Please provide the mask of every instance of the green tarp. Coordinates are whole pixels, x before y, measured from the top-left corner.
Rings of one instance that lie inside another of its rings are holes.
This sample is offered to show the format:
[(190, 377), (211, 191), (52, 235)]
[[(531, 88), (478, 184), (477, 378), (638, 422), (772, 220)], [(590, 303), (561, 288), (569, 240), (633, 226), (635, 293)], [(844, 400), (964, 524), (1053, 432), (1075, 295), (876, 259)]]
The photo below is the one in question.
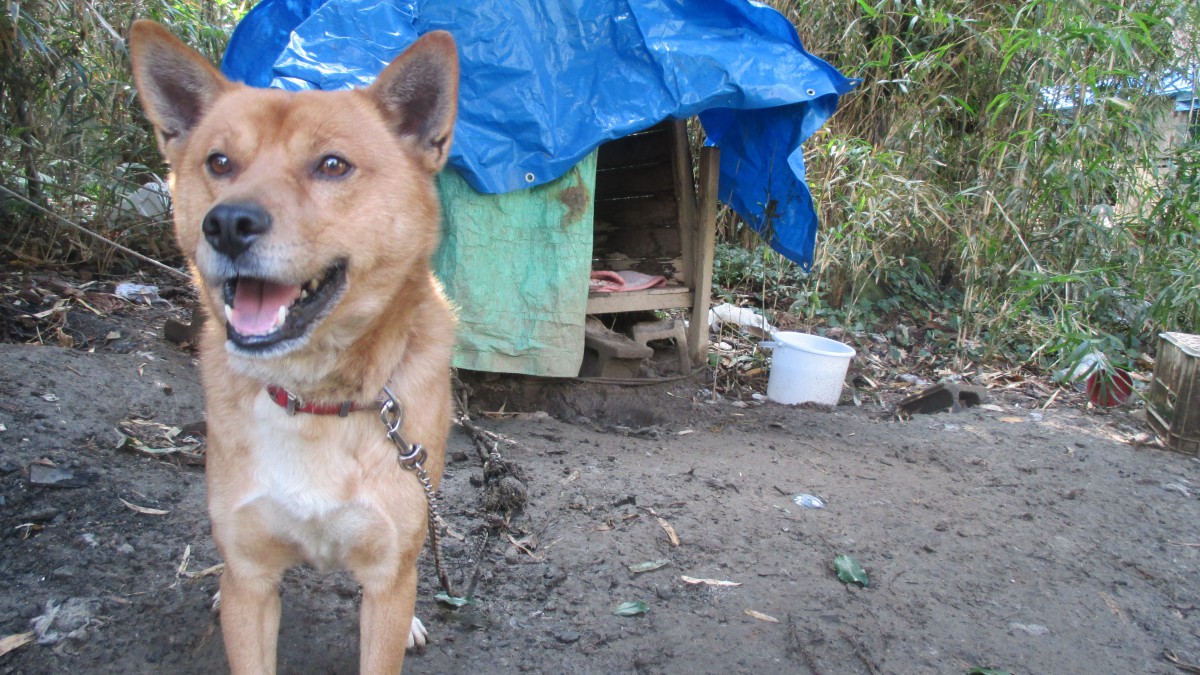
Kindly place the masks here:
[(596, 156), (594, 152), (562, 178), (539, 187), (503, 194), (480, 194), (449, 168), (438, 179), (443, 211), (443, 240), (434, 260), (435, 268), (459, 314), (458, 338), (453, 363), (457, 368), (556, 377), (576, 377), (583, 357), (585, 316), (591, 266)]

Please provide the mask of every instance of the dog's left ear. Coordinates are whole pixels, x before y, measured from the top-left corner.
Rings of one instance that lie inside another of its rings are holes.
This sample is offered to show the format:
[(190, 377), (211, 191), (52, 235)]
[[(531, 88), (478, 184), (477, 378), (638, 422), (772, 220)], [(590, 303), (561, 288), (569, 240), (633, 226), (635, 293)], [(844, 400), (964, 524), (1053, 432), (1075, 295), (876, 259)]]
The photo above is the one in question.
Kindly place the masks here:
[(426, 166), (431, 173), (436, 173), (444, 166), (448, 157), (457, 110), (459, 71), (456, 45), (451, 35), (444, 31), (433, 31), (421, 37), (387, 67), (368, 90), (378, 103), (396, 133), (413, 138), (424, 157)]

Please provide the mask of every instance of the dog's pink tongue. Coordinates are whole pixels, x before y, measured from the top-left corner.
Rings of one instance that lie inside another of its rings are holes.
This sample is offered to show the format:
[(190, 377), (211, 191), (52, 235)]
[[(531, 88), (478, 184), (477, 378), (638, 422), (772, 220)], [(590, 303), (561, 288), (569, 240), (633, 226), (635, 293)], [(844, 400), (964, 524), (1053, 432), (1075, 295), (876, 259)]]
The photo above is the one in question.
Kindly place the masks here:
[(279, 308), (289, 306), (299, 297), (301, 290), (300, 285), (286, 285), (264, 280), (248, 278), (239, 278), (236, 285), (230, 322), (235, 330), (242, 335), (264, 335), (270, 333), (277, 328), (276, 324)]

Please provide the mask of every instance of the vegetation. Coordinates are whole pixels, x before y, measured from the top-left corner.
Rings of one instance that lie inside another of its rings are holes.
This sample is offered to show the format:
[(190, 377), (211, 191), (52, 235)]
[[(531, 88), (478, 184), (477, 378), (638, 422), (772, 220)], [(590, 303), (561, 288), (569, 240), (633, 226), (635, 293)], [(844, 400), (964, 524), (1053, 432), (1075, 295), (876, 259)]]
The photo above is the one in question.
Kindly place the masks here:
[[(1200, 121), (1171, 144), (1164, 137), (1173, 102), (1159, 93), (1166, 77), (1200, 64), (1200, 5), (1191, 0), (863, 0), (836, 3), (807, 0), (770, 0), (796, 23), (807, 48), (864, 82), (806, 148), (810, 177), (822, 223), (814, 266), (807, 272), (748, 239), (738, 223), (724, 218), (715, 278), (718, 293), (743, 295), (796, 325), (835, 325), (892, 334), (897, 324), (925, 326), (959, 354), (1043, 367), (1079, 359), (1096, 347), (1115, 360), (1137, 355), (1159, 330), (1200, 331)], [(61, 224), (61, 217), (156, 258), (172, 260), (166, 222), (131, 217), (121, 197), (162, 170), (153, 139), (135, 104), (122, 37), (135, 15), (158, 18), (216, 60), (232, 28), (254, 0), (108, 0), (98, 3), (46, 0), (33, 3), (8, 2), (0, 16), (0, 241), (13, 265), (71, 264), (103, 272), (128, 272), (126, 258)]]
[(228, 0), (107, 0), (102, 3), (82, 3), (69, 0), (40, 0), (36, 2), (6, 2), (0, 16), (0, 243), (16, 264), (81, 263), (102, 272), (112, 270), (114, 249), (63, 225), (64, 220), (85, 225), (91, 231), (159, 259), (174, 258), (168, 222), (135, 217), (123, 196), (164, 171), (154, 140), (136, 103), (123, 36), (134, 19), (148, 17), (167, 23), (190, 44), (218, 60), (244, 6)]
[(899, 307), (920, 319), (937, 313), (954, 330), (955, 344), (963, 355), (997, 356), (1033, 366), (1076, 361), (1097, 348), (1118, 362), (1147, 348), (1147, 341), (1162, 330), (1200, 331), (1200, 119), (1172, 119), (1174, 100), (1160, 94), (1168, 78), (1200, 66), (1200, 5), (1188, 0), (1053, 1), (867, 0), (846, 3), (776, 0), (771, 4), (794, 20), (809, 50), (863, 81), (824, 130), (808, 143), (806, 158), (822, 224), (813, 269), (806, 275), (777, 259), (765, 265), (792, 281), (786, 306), (812, 321), (824, 312), (859, 325), (892, 318)]

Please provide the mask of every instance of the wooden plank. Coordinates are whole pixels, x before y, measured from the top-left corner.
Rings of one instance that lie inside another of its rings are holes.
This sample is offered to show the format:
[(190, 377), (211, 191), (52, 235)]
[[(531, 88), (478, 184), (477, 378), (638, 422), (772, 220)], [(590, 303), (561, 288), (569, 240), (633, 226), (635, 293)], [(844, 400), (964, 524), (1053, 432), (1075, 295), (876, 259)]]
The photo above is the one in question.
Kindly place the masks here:
[(648, 130), (607, 142), (600, 146), (597, 165), (599, 170), (670, 161), (671, 151), (666, 126), (660, 124)]
[(674, 189), (677, 207), (676, 218), (680, 234), (680, 250), (683, 260), (683, 276), (690, 287), (695, 288), (695, 273), (696, 267), (694, 243), (698, 227), (693, 159), (687, 133), (687, 121), (677, 120), (671, 123), (672, 162)]
[(674, 191), (676, 178), (669, 163), (660, 164), (646, 164), (597, 172), (596, 181), (596, 199), (607, 199), (654, 195)]
[(697, 207), (698, 236), (694, 242), (694, 291), (691, 318), (688, 329), (688, 342), (692, 363), (700, 366), (707, 358), (708, 336), (708, 315), (710, 303), (713, 259), (715, 250), (715, 233), (716, 207), (720, 159), (719, 148), (706, 147), (701, 150), (699, 168), (699, 187), (697, 195)]
[(639, 198), (595, 200), (595, 218), (612, 224), (620, 228), (631, 228), (673, 226), (676, 222), (677, 206), (672, 195), (666, 194)]
[(694, 299), (690, 288), (678, 286), (670, 286), (638, 291), (611, 293), (590, 293), (587, 302), (587, 314), (595, 314), (640, 311), (688, 307), (693, 305)]
[(604, 253), (621, 253), (630, 258), (673, 258), (680, 253), (680, 231), (675, 228), (651, 227), (641, 228), (621, 228), (604, 233), (603, 246), (594, 243), (593, 258), (598, 257)]

